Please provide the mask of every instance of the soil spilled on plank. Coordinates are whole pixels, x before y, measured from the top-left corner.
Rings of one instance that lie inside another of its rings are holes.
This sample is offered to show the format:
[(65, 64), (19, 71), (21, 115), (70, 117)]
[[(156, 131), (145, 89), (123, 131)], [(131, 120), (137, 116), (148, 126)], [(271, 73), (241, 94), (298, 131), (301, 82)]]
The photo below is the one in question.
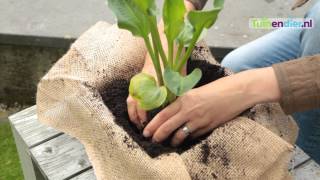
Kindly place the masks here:
[[(206, 137), (209, 135), (205, 136), (196, 140), (187, 139), (181, 147), (175, 148), (171, 147), (168, 143), (160, 144), (155, 144), (150, 141), (150, 139), (144, 138), (141, 131), (133, 124), (129, 120), (127, 109), (126, 99), (128, 95), (129, 80), (119, 79), (107, 84), (100, 93), (105, 104), (113, 114), (115, 116), (116, 122), (119, 126), (123, 128), (140, 146), (148, 155), (152, 157), (156, 157), (162, 154), (175, 151), (176, 152), (181, 153), (189, 149), (194, 145), (198, 143)], [(200, 68), (203, 75), (196, 87), (202, 86), (220, 78), (226, 76), (224, 68), (216, 65), (213, 65), (205, 61), (193, 60), (192, 61), (188, 61), (187, 70), (188, 73), (192, 72), (192, 70), (196, 68)], [(123, 141), (128, 147), (133, 148), (137, 148), (128, 143), (128, 136)], [(203, 156), (207, 156), (206, 154), (210, 155), (210, 149), (208, 148)], [(204, 164), (206, 158), (204, 157)]]

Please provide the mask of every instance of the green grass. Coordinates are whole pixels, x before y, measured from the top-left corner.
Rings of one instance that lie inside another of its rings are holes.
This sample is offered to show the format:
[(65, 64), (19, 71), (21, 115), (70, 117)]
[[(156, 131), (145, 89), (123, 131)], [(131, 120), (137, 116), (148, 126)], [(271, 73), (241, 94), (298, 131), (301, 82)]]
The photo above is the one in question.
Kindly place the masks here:
[(9, 122), (0, 123), (0, 180), (21, 180), (23, 179), (23, 175), (17, 152), (15, 143), (11, 129)]

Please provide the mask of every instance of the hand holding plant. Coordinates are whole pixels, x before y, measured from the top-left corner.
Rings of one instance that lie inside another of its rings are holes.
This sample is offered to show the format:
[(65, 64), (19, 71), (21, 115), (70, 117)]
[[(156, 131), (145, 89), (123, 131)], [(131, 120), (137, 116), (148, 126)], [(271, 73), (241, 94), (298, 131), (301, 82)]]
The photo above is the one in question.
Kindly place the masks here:
[[(137, 101), (129, 94), (129, 95), (127, 99), (127, 108), (130, 120), (139, 128), (143, 128), (142, 127), (147, 121), (147, 114), (145, 110), (140, 108), (138, 105)], [(157, 77), (156, 74), (152, 61), (152, 60), (149, 53), (146, 53), (145, 63), (142, 69), (142, 72), (148, 74), (152, 75), (153, 77)], [(164, 33), (164, 24), (162, 19), (158, 24), (158, 29), (162, 46), (165, 52), (165, 54), (168, 54), (168, 46), (165, 34)], [(194, 5), (193, 4), (186, 0), (184, 0), (185, 5), (187, 12), (188, 12), (195, 9)], [(186, 75), (186, 66), (184, 66), (181, 72), (182, 75)], [(176, 46), (174, 48), (174, 55), (176, 55), (178, 50)], [(185, 53), (184, 50), (183, 53)], [(163, 69), (163, 64), (162, 67)]]
[[(190, 11), (185, 18), (186, 9), (183, 0), (165, 0), (163, 10), (164, 32), (165, 33), (168, 47), (167, 50), (167, 56), (161, 43), (160, 36), (157, 27), (157, 10), (154, 0), (108, 0), (109, 6), (115, 14), (117, 18), (119, 28), (127, 29), (134, 35), (143, 38), (154, 67), (156, 74), (157, 80), (151, 75), (143, 72), (136, 75), (131, 79), (129, 90), (130, 96), (137, 101), (137, 105), (144, 110), (151, 110), (171, 103), (175, 100), (177, 96), (181, 96), (189, 90), (193, 88), (201, 78), (202, 74), (200, 69), (194, 69), (189, 75), (184, 76), (180, 73), (190, 56), (198, 40), (204, 29), (210, 28), (214, 23), (223, 6), (224, 0), (214, 0), (214, 8), (209, 11)], [(175, 44), (178, 48), (176, 55), (174, 55), (174, 48)], [(187, 46), (186, 52), (182, 53), (185, 46)], [(161, 66), (162, 62), (163, 68)]]

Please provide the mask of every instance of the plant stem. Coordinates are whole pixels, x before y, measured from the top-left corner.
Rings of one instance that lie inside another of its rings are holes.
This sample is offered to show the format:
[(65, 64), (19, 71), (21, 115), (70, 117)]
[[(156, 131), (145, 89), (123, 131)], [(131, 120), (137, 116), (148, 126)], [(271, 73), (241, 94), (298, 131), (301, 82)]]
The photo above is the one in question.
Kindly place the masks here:
[(176, 67), (181, 56), (182, 51), (184, 46), (182, 43), (179, 43), (179, 45), (177, 53), (175, 59), (173, 68), (175, 69), (175, 67)]
[[(180, 61), (179, 65), (174, 69), (178, 71), (179, 72), (180, 72), (182, 68), (183, 67), (190, 56), (198, 39), (201, 34), (201, 31), (196, 31), (194, 35), (188, 48), (187, 47), (187, 51), (183, 57), (182, 61)], [(200, 28), (198, 29), (202, 29), (204, 28)]]
[[(160, 86), (164, 84), (163, 82), (163, 78), (162, 71), (159, 58), (159, 54), (158, 47), (157, 47), (155, 42), (153, 38), (152, 39), (153, 46), (154, 52), (154, 56), (155, 60), (157, 63), (157, 65), (160, 70), (157, 71), (156, 69), (156, 71), (158, 80), (159, 80), (159, 84)], [(158, 77), (161, 76), (161, 78)]]
[(149, 17), (149, 21), (151, 22), (151, 33), (152, 39), (153, 39), (155, 43), (154, 43), (157, 47), (159, 53), (163, 64), (165, 68), (166, 67), (168, 66), (168, 61), (165, 54), (162, 46), (160, 37), (158, 29), (156, 23), (157, 21), (155, 17)]
[(173, 41), (169, 41), (168, 39), (168, 59), (169, 65), (172, 69), (173, 67), (173, 62), (174, 64), (173, 59), (173, 48), (174, 44)]
[[(162, 79), (163, 79), (162, 75), (160, 62), (159, 59), (159, 54), (158, 47), (156, 43), (156, 41), (153, 35), (151, 34), (152, 41), (151, 39), (154, 51), (155, 60), (159, 66), (158, 68), (160, 68), (161, 78)], [(158, 72), (157, 75), (158, 77)]]
[(160, 64), (159, 60), (155, 55), (151, 45), (149, 37), (148, 36), (144, 38), (145, 43), (152, 60), (154, 66), (156, 71), (158, 82), (161, 87), (164, 84), (163, 81), (162, 73)]

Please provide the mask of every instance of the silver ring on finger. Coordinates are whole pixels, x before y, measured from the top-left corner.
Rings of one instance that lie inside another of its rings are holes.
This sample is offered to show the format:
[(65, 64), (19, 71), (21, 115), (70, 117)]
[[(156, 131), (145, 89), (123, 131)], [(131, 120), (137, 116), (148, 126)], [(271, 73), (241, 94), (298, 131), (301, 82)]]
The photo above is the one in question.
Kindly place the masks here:
[(189, 136), (191, 133), (190, 129), (185, 125), (184, 125), (182, 129), (182, 132), (187, 136)]

